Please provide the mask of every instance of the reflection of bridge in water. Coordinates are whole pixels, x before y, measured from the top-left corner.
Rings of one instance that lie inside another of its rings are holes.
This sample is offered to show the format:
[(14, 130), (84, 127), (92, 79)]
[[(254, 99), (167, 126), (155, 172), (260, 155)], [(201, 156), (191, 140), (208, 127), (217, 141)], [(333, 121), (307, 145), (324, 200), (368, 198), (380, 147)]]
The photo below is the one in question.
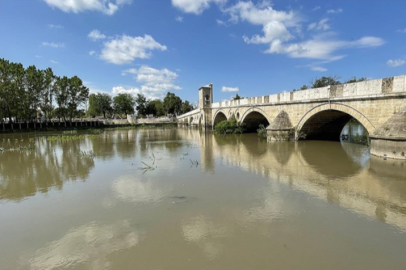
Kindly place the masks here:
[(244, 170), (268, 177), (272, 181), (277, 181), (331, 203), (336, 204), (355, 212), (394, 225), (406, 232), (406, 175), (403, 170), (406, 166), (405, 161), (385, 160), (370, 156), (365, 146), (350, 144), (341, 144), (337, 142), (283, 142), (267, 143), (263, 141), (259, 141), (257, 135), (249, 134), (238, 136), (229, 135), (225, 136), (214, 136), (208, 133), (187, 129), (179, 132), (183, 137), (199, 141), (201, 146), (201, 165), (203, 171), (212, 171), (223, 162), (230, 166), (240, 167)]

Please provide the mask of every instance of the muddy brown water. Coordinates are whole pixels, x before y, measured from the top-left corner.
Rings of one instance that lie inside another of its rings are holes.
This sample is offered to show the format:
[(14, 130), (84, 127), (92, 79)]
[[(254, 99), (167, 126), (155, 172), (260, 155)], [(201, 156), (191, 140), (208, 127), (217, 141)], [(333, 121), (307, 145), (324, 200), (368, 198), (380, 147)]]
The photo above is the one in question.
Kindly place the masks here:
[[(50, 141), (46, 139), (50, 134), (26, 134), (0, 135), (0, 145), (4, 150), (0, 155), (0, 269), (212, 269), (406, 269), (406, 167), (405, 162), (370, 157), (367, 147), (361, 145), (314, 141), (269, 143), (258, 139), (256, 134), (221, 136), (184, 129), (157, 129), (153, 130), (127, 130), (102, 132), (98, 137), (67, 141)], [(33, 137), (36, 149), (11, 151), (19, 145), (26, 146)]]

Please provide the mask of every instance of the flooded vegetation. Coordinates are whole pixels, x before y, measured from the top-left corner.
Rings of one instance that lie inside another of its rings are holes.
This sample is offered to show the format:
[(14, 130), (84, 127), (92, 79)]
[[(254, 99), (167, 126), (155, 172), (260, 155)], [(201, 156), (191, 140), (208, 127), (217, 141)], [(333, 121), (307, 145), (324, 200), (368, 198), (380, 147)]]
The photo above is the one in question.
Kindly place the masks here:
[[(406, 249), (406, 161), (384, 160), (370, 155), (366, 145), (341, 142), (315, 141), (267, 142), (256, 134), (216, 135), (189, 129), (105, 130), (99, 134), (20, 134), (0, 135), (0, 186), (0, 269), (269, 269), (405, 269), (404, 253)], [(71, 136), (71, 139), (51, 139), (62, 136)], [(19, 147), (25, 148), (20, 151), (8, 150)]]

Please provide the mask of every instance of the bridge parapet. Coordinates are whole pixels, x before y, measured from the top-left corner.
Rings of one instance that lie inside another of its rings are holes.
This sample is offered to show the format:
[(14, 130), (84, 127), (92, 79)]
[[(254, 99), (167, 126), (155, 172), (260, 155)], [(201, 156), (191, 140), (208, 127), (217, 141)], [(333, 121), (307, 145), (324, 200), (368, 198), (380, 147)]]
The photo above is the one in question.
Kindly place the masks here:
[(187, 113), (181, 115), (177, 117), (179, 119), (186, 118), (193, 115), (200, 113), (200, 109), (199, 108), (194, 110), (193, 110)]
[(370, 80), (352, 83), (309, 89), (290, 92), (286, 92), (264, 96), (254, 97), (250, 97), (238, 100), (223, 101), (212, 104), (211, 108), (214, 109), (229, 107), (243, 106), (261, 104), (269, 104), (273, 105), (294, 102), (306, 102), (317, 101), (325, 99), (359, 98), (374, 97), (372, 98), (382, 97), (391, 93), (402, 93), (406, 92), (406, 75), (382, 79)]

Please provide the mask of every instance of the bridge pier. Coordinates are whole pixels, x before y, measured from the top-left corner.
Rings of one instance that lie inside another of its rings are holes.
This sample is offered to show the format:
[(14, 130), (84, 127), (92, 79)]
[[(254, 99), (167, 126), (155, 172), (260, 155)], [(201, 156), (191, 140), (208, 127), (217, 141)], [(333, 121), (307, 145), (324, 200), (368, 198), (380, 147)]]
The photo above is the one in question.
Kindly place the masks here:
[(406, 159), (406, 111), (395, 114), (386, 122), (379, 128), (370, 136), (371, 142), (371, 154), (382, 157), (386, 158), (401, 159)]
[(288, 114), (283, 110), (277, 115), (277, 116), (273, 122), (269, 124), (270, 125), (266, 128), (267, 132), (268, 140), (272, 141), (276, 140), (277, 141), (285, 140), (283, 141), (295, 139), (295, 132)]

